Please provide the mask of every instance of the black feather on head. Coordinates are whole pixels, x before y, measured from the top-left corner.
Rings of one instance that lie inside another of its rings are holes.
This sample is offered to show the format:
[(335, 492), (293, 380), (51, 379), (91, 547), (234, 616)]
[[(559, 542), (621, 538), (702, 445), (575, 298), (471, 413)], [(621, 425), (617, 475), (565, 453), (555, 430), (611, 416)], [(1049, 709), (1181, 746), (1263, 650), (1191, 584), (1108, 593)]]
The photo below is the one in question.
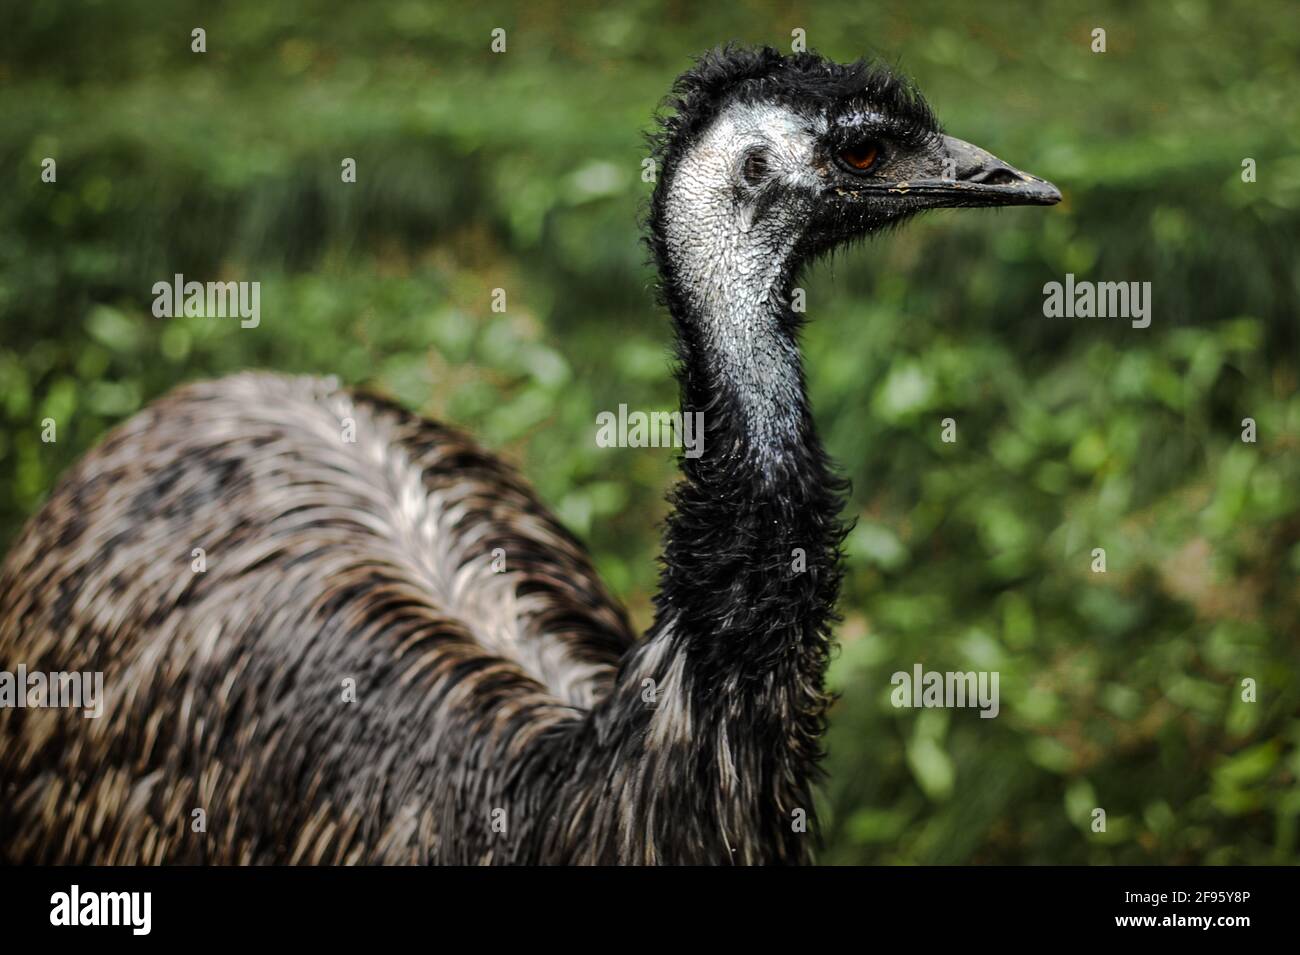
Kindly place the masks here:
[(708, 127), (725, 105), (738, 101), (746, 102), (777, 101), (801, 111), (817, 112), (868, 104), (918, 135), (934, 135), (942, 131), (930, 106), (908, 78), (881, 63), (863, 58), (849, 64), (838, 64), (811, 51), (785, 55), (771, 47), (748, 48), (727, 44), (703, 54), (692, 68), (679, 76), (657, 114), (658, 130), (650, 136), (653, 154), (666, 168)]

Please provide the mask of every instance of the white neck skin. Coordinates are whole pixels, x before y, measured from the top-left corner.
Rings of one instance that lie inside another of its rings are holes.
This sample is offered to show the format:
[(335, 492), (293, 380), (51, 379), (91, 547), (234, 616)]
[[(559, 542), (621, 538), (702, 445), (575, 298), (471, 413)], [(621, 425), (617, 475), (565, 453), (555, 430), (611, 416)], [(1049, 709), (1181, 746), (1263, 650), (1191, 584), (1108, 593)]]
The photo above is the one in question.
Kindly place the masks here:
[[(717, 356), (719, 384), (733, 391), (752, 453), (760, 459), (791, 442), (800, 427), (802, 396), (799, 352), (792, 335), (780, 325), (786, 306), (787, 264), (802, 231), (806, 210), (793, 185), (816, 189), (820, 184), (812, 165), (814, 134), (810, 121), (778, 105), (737, 103), (725, 109), (676, 167), (667, 202), (664, 223), (667, 244), (681, 290), (697, 320), (710, 353)], [(764, 190), (749, 187), (740, 173), (747, 153), (760, 145), (764, 149), (769, 187), (779, 190), (780, 198), (762, 208), (755, 201)]]

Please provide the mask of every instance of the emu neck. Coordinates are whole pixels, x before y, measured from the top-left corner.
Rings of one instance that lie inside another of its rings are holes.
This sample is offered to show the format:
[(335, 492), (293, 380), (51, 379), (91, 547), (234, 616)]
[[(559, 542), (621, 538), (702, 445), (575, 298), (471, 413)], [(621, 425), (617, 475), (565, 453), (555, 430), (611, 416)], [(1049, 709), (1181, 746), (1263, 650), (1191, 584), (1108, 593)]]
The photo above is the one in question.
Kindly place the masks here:
[(796, 187), (748, 192), (720, 184), (733, 182), (739, 146), (760, 135), (766, 149), (784, 154), (783, 168), (807, 165), (799, 121), (785, 110), (759, 104), (739, 104), (724, 111), (707, 133), (681, 156), (670, 157), (652, 206), (650, 226), (665, 300), (674, 320), (679, 358), (678, 374), (683, 414), (703, 415), (704, 454), (682, 460), (683, 479), (672, 497), (676, 507), (667, 525), (656, 629), (683, 633), (709, 664), (693, 663), (693, 673), (716, 667), (720, 679), (759, 672), (806, 641), (821, 641), (834, 604), (839, 539), (839, 485), (823, 452), (808, 405), (797, 338), (799, 322), (790, 307), (790, 289), (799, 265), (798, 249), (807, 218), (805, 193)]
[(703, 414), (705, 448), (700, 458), (682, 458), (682, 479), (672, 497), (675, 508), (667, 522), (656, 629), (668, 629), (682, 637), (705, 662), (696, 662), (692, 672), (727, 681), (757, 677), (807, 643), (823, 643), (836, 592), (841, 482), (834, 475), (820, 443), (806, 397), (797, 337), (798, 321), (788, 309), (788, 272), (781, 266), (765, 276), (772, 284), (763, 289), (739, 279), (719, 283), (728, 293), (703, 301), (679, 288), (667, 290), (677, 329), (682, 412)]
[(803, 862), (810, 857), (814, 835), (812, 793), (828, 701), (823, 684), (839, 577), (841, 481), (834, 475), (819, 442), (807, 402), (797, 340), (798, 322), (788, 305), (805, 211), (797, 197), (779, 204), (729, 190), (738, 150), (760, 126), (765, 134), (783, 128), (784, 114), (746, 107), (729, 111), (683, 156), (670, 151), (651, 208), (650, 231), (665, 300), (676, 327), (681, 411), (703, 416), (703, 449), (699, 457), (681, 456), (681, 479), (671, 495), (673, 510), (666, 522), (660, 586), (653, 629), (625, 660), (613, 691), (561, 745), (587, 770), (609, 780), (609, 800), (592, 805), (575, 830), (603, 834), (581, 849), (583, 859), (691, 863)]
[[(682, 477), (670, 498), (675, 508), (667, 521), (655, 623), (647, 638), (626, 662), (613, 695), (592, 717), (590, 745), (612, 763), (607, 771), (620, 781), (620, 839), (640, 832), (644, 862), (800, 862), (809, 859), (815, 840), (812, 795), (828, 698), (822, 688), (839, 579), (838, 552), (843, 533), (838, 517), (842, 484), (833, 474), (816, 434), (804, 391), (794, 318), (787, 307), (791, 270), (778, 260), (767, 270), (747, 271), (703, 264), (694, 270), (665, 259), (664, 232), (652, 224), (667, 300), (677, 331), (682, 412), (703, 414), (704, 448), (700, 458), (681, 457)], [(628, 752), (640, 753), (630, 766), (620, 762)], [(698, 277), (712, 276), (702, 293)]]
[[(716, 447), (713, 463), (739, 467), (774, 484), (789, 476), (781, 468), (797, 461), (813, 426), (807, 407), (797, 335), (798, 321), (790, 311), (788, 281), (782, 262), (755, 261), (748, 250), (736, 250), (733, 255), (685, 269), (675, 279), (684, 286), (674, 295), (679, 354), (684, 362), (679, 374), (683, 411), (697, 411), (719, 420), (711, 438), (728, 442)], [(772, 254), (789, 255), (789, 249), (772, 249)]]

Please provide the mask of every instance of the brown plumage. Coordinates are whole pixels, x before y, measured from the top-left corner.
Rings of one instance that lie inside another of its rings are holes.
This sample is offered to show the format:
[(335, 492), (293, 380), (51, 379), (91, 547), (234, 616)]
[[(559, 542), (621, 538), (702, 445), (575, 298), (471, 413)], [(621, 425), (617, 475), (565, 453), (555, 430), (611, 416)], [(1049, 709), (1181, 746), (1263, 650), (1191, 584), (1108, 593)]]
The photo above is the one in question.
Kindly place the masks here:
[[(23, 661), (29, 670), (103, 671), (108, 700), (102, 719), (85, 719), (79, 709), (0, 709), (0, 766), (4, 766), (3, 852), (12, 859), (102, 863), (181, 861), (410, 861), (408, 828), (421, 820), (398, 813), (386, 826), (345, 806), (309, 801), (331, 772), (356, 772), (358, 788), (393, 786), (391, 764), (345, 765), (335, 745), (354, 723), (415, 710), (432, 688), (472, 668), (458, 692), (501, 697), (499, 708), (463, 714), (486, 740), (523, 711), (536, 734), (607, 693), (632, 634), (574, 539), (552, 519), (513, 470), (462, 435), (373, 400), (355, 399), (319, 380), (251, 374), (184, 387), (115, 430), (60, 483), (34, 526), (15, 544), (0, 573), (0, 641), (4, 662)], [(236, 813), (270, 813), (287, 842), (261, 846), (241, 838)], [(295, 793), (282, 783), (289, 768), (316, 776)], [(212, 817), (206, 838), (190, 831), (194, 807)], [(330, 645), (321, 632), (337, 627), (351, 631), (351, 645)], [(344, 678), (357, 682), (356, 704), (343, 702)], [(206, 571), (195, 572), (194, 548), (205, 551)], [(368, 682), (381, 677), (387, 685), (377, 700)], [(222, 733), (245, 719), (250, 732)]]

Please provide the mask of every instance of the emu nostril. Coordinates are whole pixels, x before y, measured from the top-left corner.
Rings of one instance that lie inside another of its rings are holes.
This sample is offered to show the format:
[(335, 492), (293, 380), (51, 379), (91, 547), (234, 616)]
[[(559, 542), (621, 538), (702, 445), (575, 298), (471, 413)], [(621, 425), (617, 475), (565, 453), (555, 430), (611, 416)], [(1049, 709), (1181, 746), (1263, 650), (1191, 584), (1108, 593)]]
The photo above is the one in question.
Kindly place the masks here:
[(990, 185), (1011, 185), (1024, 181), (1022, 177), (1010, 169), (1003, 167), (995, 167), (988, 169), (982, 170), (973, 176), (969, 177), (967, 181)]

